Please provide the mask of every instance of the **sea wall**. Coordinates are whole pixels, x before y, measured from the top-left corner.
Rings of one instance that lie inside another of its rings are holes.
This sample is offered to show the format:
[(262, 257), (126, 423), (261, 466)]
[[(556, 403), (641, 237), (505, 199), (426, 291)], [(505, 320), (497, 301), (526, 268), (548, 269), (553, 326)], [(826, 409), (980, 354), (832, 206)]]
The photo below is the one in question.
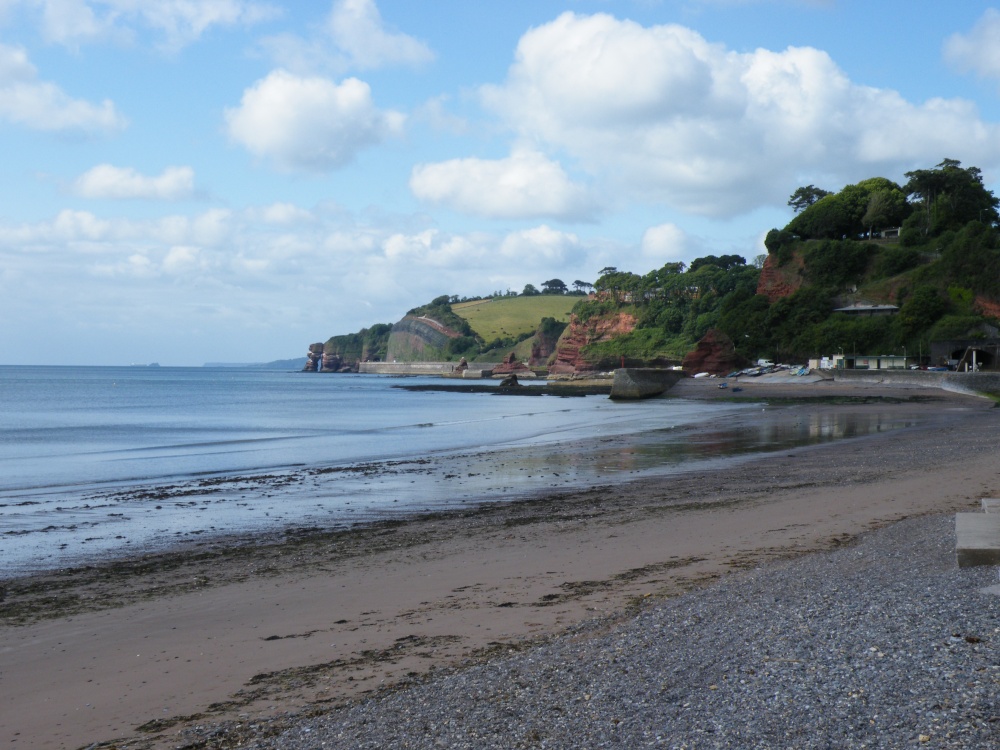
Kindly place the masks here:
[(610, 397), (614, 399), (642, 399), (660, 395), (668, 390), (684, 376), (680, 371), (652, 368), (620, 368), (615, 370)]
[[(448, 375), (456, 371), (457, 363), (451, 362), (364, 362), (359, 364), (359, 373), (407, 376), (418, 375)], [(495, 365), (491, 363), (472, 363), (462, 376), (470, 378), (483, 378), (483, 371), (490, 371)]]
[(834, 379), (849, 382), (883, 383), (935, 388), (972, 395), (1000, 396), (1000, 372), (983, 372), (973, 373), (908, 370), (844, 370), (834, 370)]

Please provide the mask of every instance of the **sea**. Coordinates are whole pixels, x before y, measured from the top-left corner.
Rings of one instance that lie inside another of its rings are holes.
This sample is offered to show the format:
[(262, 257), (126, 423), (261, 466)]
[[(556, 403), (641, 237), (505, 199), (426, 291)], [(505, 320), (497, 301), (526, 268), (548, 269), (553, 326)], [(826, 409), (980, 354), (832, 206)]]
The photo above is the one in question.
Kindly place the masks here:
[(0, 367), (0, 579), (169, 549), (228, 535), (253, 535), (291, 529), (333, 529), (582, 487), (611, 485), (631, 479), (713, 467), (760, 453), (909, 426), (913, 419), (870, 411), (864, 414), (818, 415), (803, 411), (782, 420), (754, 420), (765, 404), (654, 399), (638, 402), (614, 401), (603, 395), (518, 397), (439, 387), (444, 379), (309, 373), (233, 367), (4, 367)]

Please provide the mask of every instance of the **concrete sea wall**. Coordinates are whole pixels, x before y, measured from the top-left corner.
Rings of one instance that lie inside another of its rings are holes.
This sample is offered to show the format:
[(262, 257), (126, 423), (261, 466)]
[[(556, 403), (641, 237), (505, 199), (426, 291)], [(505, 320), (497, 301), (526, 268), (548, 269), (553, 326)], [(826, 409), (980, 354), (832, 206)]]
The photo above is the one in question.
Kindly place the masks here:
[(847, 382), (880, 383), (936, 388), (964, 394), (1000, 396), (1000, 372), (983, 372), (973, 373), (951, 372), (937, 372), (913, 370), (846, 370), (834, 370), (834, 379)]
[[(359, 364), (359, 373), (407, 376), (422, 375), (448, 375), (454, 373), (457, 363), (451, 362), (365, 362)], [(482, 378), (484, 370), (491, 371), (495, 364), (479, 364), (470, 364), (464, 375), (469, 378)]]

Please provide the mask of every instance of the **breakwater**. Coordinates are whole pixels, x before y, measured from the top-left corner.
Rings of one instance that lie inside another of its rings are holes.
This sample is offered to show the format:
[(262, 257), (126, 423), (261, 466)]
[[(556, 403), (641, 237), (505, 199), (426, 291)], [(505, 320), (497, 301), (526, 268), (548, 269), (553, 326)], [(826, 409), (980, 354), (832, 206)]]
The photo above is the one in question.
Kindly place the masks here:
[(614, 377), (610, 397), (614, 399), (641, 399), (661, 395), (672, 387), (684, 376), (681, 371), (669, 370), (657, 368), (619, 368), (614, 371)]

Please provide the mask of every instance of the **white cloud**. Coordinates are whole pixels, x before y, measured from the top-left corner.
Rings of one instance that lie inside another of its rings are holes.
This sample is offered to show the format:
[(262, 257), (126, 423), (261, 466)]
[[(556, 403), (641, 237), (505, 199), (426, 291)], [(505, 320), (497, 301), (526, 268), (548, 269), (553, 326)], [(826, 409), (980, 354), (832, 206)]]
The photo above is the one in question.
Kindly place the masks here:
[(602, 14), (583, 16), (568, 12), (523, 34), (504, 84), (480, 89), (485, 106), (499, 115), (519, 138), (570, 156), (604, 188), (604, 193), (646, 202), (659, 202), (695, 214), (729, 217), (768, 204), (781, 204), (804, 174), (821, 174), (848, 182), (882, 171), (896, 175), (921, 164), (936, 163), (944, 154), (983, 166), (1000, 165), (1000, 126), (981, 122), (971, 104), (957, 99), (910, 103), (896, 92), (854, 84), (825, 52), (808, 47), (736, 53), (676, 24), (648, 27)]
[(328, 25), (332, 38), (340, 48), (346, 52), (353, 64), (362, 69), (375, 68), (393, 64), (420, 64), (428, 62), (434, 58), (433, 52), (422, 42), (402, 33), (386, 30), (374, 0), (336, 0), (328, 21)]
[(261, 46), (279, 66), (300, 73), (328, 70), (340, 73), (349, 70), (370, 70), (396, 65), (421, 65), (434, 60), (434, 53), (426, 44), (404, 33), (387, 29), (374, 0), (335, 0), (323, 25), (308, 39), (289, 33), (268, 36), (261, 41)]
[(501, 243), (499, 250), (502, 257), (518, 262), (521, 266), (558, 268), (568, 263), (572, 254), (580, 251), (580, 242), (576, 235), (555, 230), (545, 225), (530, 229), (514, 232), (506, 236)]
[(37, 71), (28, 59), (27, 54), (20, 48), (0, 44), (0, 119), (36, 130), (53, 132), (93, 134), (115, 132), (125, 127), (126, 121), (117, 111), (113, 103), (107, 99), (98, 105), (72, 98), (53, 83), (38, 80)]
[(73, 186), (74, 192), (80, 196), (88, 198), (177, 200), (189, 197), (194, 190), (194, 171), (189, 167), (167, 167), (161, 175), (153, 177), (143, 175), (131, 168), (122, 168), (107, 164), (102, 164), (92, 168), (76, 179)]
[(24, 0), (25, 4), (40, 7), (43, 33), (49, 41), (71, 46), (84, 42), (131, 36), (137, 28), (148, 28), (162, 35), (166, 47), (175, 49), (195, 41), (208, 29), (217, 26), (251, 25), (276, 18), (281, 15), (280, 9), (272, 4), (245, 0)]
[(968, 34), (954, 33), (946, 39), (943, 49), (945, 59), (955, 68), (964, 72), (972, 71), (984, 77), (1000, 79), (1000, 11), (989, 7), (975, 24)]
[(249, 212), (253, 217), (269, 224), (292, 224), (312, 221), (312, 215), (309, 211), (288, 203), (276, 203), (257, 209), (253, 209)]
[(203, 259), (201, 249), (193, 246), (173, 246), (167, 253), (162, 262), (163, 271), (176, 275), (206, 268), (207, 264)]
[(688, 243), (686, 233), (675, 224), (668, 223), (648, 228), (644, 233), (641, 242), (641, 253), (647, 258), (659, 260), (663, 262), (681, 260), (688, 255)]
[(537, 151), (518, 149), (507, 159), (489, 160), (471, 158), (451, 160), (439, 163), (418, 165), (413, 169), (410, 181), (411, 190), (421, 200), (446, 206), (460, 212), (488, 218), (536, 218), (547, 217), (564, 219), (585, 218), (597, 208), (587, 190), (573, 183), (558, 163), (551, 161)]
[(378, 144), (388, 137), (401, 133), (404, 119), (400, 113), (378, 110), (373, 103), (369, 86), (358, 79), (349, 78), (339, 84), (321, 77), (299, 77), (278, 69), (244, 92), (240, 106), (225, 110), (229, 136), (255, 155), (273, 160), (278, 167), (289, 171), (326, 172), (350, 163), (361, 149)]

